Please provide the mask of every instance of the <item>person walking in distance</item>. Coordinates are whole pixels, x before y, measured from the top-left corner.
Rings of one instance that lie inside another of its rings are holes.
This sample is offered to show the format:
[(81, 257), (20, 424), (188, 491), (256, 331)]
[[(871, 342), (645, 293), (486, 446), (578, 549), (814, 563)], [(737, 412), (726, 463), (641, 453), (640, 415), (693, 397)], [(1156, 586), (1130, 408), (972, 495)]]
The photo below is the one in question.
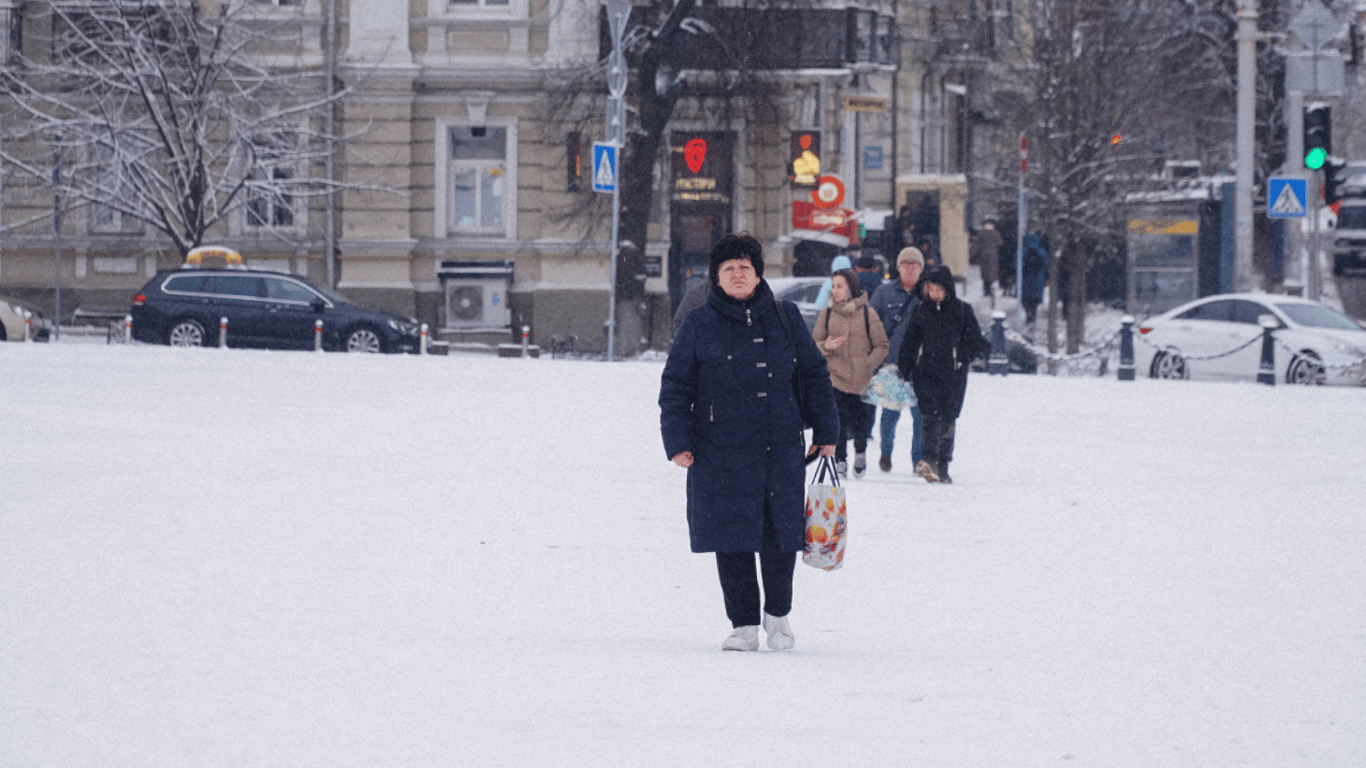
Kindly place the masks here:
[(941, 266), (929, 269), (921, 280), (923, 300), (915, 307), (898, 353), (898, 365), (901, 376), (913, 384), (923, 417), (924, 457), (915, 467), (915, 473), (930, 482), (952, 483), (948, 469), (953, 456), (956, 426), (963, 405), (970, 362), (990, 349), (971, 306), (956, 297), (954, 277), (948, 268)]
[(829, 305), (818, 315), (813, 331), (815, 341), (826, 359), (839, 412), (840, 432), (835, 454), (837, 472), (841, 475), (848, 475), (847, 444), (851, 438), (854, 442), (853, 472), (856, 478), (862, 478), (866, 470), (866, 452), (868, 436), (866, 421), (868, 411), (861, 397), (878, 368), (885, 360), (889, 347), (885, 330), (876, 312), (868, 308), (867, 297), (860, 288), (857, 275), (853, 269), (842, 269), (833, 274)]
[[(889, 343), (889, 351), (883, 365), (895, 369), (898, 353), (913, 311), (919, 300), (917, 290), (924, 265), (924, 257), (918, 249), (908, 246), (899, 252), (896, 263), (897, 277), (884, 283), (877, 288), (870, 301), (870, 306), (882, 320)], [(901, 411), (883, 407), (881, 411), (879, 425), (880, 471), (891, 472), (895, 437)], [(912, 466), (916, 466), (922, 459), (921, 412), (918, 406), (911, 406), (910, 413), (912, 418), (911, 455)]]
[[(763, 277), (763, 246), (748, 234), (722, 237), (709, 254), (713, 289), (703, 306), (685, 315), (664, 367), (659, 396), (661, 430), (666, 457), (687, 471), (687, 518), (692, 552), (715, 553), (726, 613), (734, 629), (721, 646), (724, 650), (756, 651), (761, 622), (771, 650), (789, 650), (796, 641), (789, 622), (796, 555), (805, 547), (805, 455), (815, 451), (832, 457), (839, 432), (837, 408), (826, 363), (794, 304), (776, 301)], [(799, 376), (813, 423), (811, 448), (807, 450), (797, 394)], [(787, 312), (786, 326), (800, 330), (789, 335), (777, 313)], [(762, 602), (755, 554), (762, 577)]]

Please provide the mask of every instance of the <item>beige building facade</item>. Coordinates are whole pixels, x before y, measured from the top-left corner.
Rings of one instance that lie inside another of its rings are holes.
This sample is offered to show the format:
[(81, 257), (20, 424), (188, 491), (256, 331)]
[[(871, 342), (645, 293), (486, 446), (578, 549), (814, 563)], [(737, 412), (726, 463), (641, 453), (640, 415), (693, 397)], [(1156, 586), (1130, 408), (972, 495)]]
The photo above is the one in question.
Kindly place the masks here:
[[(244, 253), (249, 263), (289, 271), (334, 287), (360, 303), (412, 314), (448, 340), (490, 343), (519, 339), (525, 326), (535, 344), (572, 336), (583, 351), (604, 349), (609, 300), (611, 196), (593, 191), (592, 144), (602, 138), (605, 91), (567, 98), (604, 51), (600, 5), (580, 0), (552, 3), (541, 0), (341, 0), (334, 6), (324, 0), (278, 1), (250, 9), (262, 21), (290, 30), (290, 44), (264, 54), (274, 66), (325, 71), (330, 50), (347, 93), (339, 108), (337, 131), (348, 136), (336, 158), (336, 176), (345, 186), (329, 210), (323, 197), (300, 198), (278, 216), (234, 216), (211, 239)], [(819, 6), (839, 14), (840, 45), (802, 62), (825, 64), (773, 70), (765, 98), (720, 106), (702, 90), (680, 100), (657, 160), (645, 280), (648, 347), (666, 348), (670, 316), (697, 256), (726, 231), (750, 231), (768, 245), (769, 275), (807, 271), (857, 242), (859, 223), (875, 230), (913, 194), (936, 189), (946, 204), (938, 235), (945, 259), (959, 274), (966, 265), (966, 229), (974, 224), (966, 172), (983, 140), (969, 133), (970, 105), (987, 62), (944, 56), (944, 40), (972, 29), (968, 9), (1005, 4), (903, 2)], [(12, 183), (0, 176), (0, 291), (51, 311), (56, 273), (62, 286), (64, 323), (77, 308), (118, 309), (156, 270), (179, 267), (179, 253), (143, 225), (98, 223), (89, 204), (64, 211), (61, 241), (52, 235), (51, 191)], [(843, 189), (844, 226), (814, 226), (793, 211), (812, 200), (813, 187), (793, 182), (797, 136), (817, 134), (821, 177), (836, 176)], [(14, 25), (34, 24), (31, 8), (0, 0), (0, 12)], [(685, 155), (701, 141), (709, 155), (698, 171)], [(683, 77), (701, 83), (725, 73), (684, 71)], [(15, 45), (37, 44), (36, 28)], [(331, 243), (337, 258), (331, 266), (324, 255)]]

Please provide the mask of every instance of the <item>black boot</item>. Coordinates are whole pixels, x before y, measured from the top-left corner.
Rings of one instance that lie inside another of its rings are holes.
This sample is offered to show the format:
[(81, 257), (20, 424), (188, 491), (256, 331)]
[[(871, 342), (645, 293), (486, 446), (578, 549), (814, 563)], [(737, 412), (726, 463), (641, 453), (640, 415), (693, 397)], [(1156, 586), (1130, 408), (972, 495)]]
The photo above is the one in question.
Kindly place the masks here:
[(948, 462), (942, 461), (937, 464), (936, 474), (939, 476), (939, 482), (946, 484), (952, 484), (952, 480), (949, 475), (948, 470)]

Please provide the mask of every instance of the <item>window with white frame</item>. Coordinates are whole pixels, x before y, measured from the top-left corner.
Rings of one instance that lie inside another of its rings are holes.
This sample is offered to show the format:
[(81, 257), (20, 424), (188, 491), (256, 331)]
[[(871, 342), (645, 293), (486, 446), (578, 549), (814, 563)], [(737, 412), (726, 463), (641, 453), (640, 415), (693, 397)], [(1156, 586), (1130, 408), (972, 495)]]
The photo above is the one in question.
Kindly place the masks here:
[(512, 213), (515, 209), (515, 127), (507, 124), (459, 125), (447, 123), (439, 134), (442, 145), (438, 150), (438, 160), (444, 162), (439, 192), (444, 191), (445, 217), (445, 234), (508, 235), (512, 226)]
[(268, 228), (294, 228), (296, 224), (296, 199), (292, 193), (293, 181), (296, 177), (292, 135), (281, 134), (262, 138), (255, 143), (256, 159), (246, 186), (246, 201), (245, 222), (248, 229), (258, 231)]
[(509, 5), (509, 0), (450, 0), (451, 7), (505, 7)]
[(102, 142), (95, 145), (93, 171), (95, 175), (95, 189), (99, 202), (91, 204), (91, 231), (103, 233), (124, 233), (141, 231), (141, 221), (120, 209), (115, 201), (132, 201), (134, 196), (125, 172), (126, 164), (119, 154), (119, 150), (112, 144)]

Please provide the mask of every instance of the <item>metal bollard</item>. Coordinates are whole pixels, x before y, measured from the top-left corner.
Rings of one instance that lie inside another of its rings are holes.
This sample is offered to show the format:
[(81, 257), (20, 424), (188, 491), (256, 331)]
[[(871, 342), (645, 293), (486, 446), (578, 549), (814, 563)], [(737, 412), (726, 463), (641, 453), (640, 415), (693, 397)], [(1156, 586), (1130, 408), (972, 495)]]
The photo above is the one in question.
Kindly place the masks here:
[(131, 315), (125, 315), (124, 322), (124, 344), (132, 344), (132, 319)]
[(25, 322), (25, 335), (24, 342), (33, 342), (32, 325), (32, 313), (26, 310), (24, 314)]
[(219, 348), (226, 348), (226, 338), (227, 332), (228, 320), (225, 316), (220, 318), (219, 335), (219, 342), (218, 344)]
[(1119, 381), (1135, 381), (1135, 354), (1134, 349), (1133, 326), (1135, 320), (1132, 315), (1126, 315), (1121, 318), (1120, 353), (1118, 376)]
[(523, 324), (522, 329), (522, 357), (529, 357), (529, 326)]
[(322, 341), (323, 321), (320, 319), (315, 320), (314, 351), (320, 352), (323, 351), (322, 346)]
[(1006, 314), (1000, 310), (993, 312), (990, 340), (991, 347), (987, 364), (987, 373), (992, 374), (1009, 375), (1009, 362), (1005, 337), (1004, 325)]
[(1279, 326), (1278, 320), (1273, 316), (1268, 314), (1259, 316), (1259, 322), (1263, 329), (1263, 335), (1261, 357), (1257, 379), (1258, 383), (1275, 386), (1274, 342), (1273, 333)]
[(429, 336), (429, 325), (423, 322), (420, 327), (420, 341), (419, 354), (424, 355), (428, 354)]

